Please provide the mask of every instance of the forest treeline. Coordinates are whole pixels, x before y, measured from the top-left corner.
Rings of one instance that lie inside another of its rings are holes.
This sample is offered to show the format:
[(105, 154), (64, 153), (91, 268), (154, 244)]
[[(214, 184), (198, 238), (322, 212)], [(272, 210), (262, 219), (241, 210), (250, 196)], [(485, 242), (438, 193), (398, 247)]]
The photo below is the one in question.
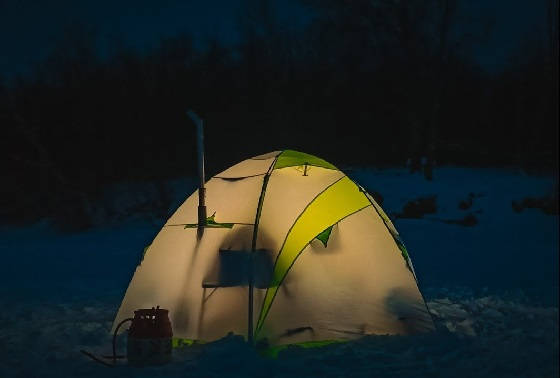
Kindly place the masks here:
[(491, 72), (474, 61), (472, 51), (492, 33), (491, 21), (486, 28), (459, 26), (460, 2), (453, 0), (430, 0), (425, 2), (301, 0), (317, 14), (304, 29), (291, 29), (282, 25), (266, 2), (253, 2), (239, 20), (240, 42), (230, 46), (212, 40), (203, 48), (196, 48), (191, 36), (183, 34), (161, 40), (157, 47), (142, 52), (116, 42), (108, 56), (101, 57), (96, 46), (96, 35), (83, 28), (71, 29), (53, 52), (29, 75), (8, 84), (0, 79), (0, 112), (3, 183), (0, 217), (5, 221), (27, 221), (54, 214), (73, 203), (80, 214), (86, 214), (103, 188), (112, 182), (160, 180), (196, 174), (194, 129), (185, 112), (192, 109), (205, 119), (207, 172), (211, 175), (249, 156), (286, 148), (310, 152), (341, 166), (404, 165), (407, 160), (425, 157), (436, 165), (451, 164), (521, 167), (527, 169), (555, 169), (558, 149), (558, 31), (557, 12), (549, 12), (549, 20), (543, 20), (542, 32), (518, 41), (518, 49), (505, 66)]

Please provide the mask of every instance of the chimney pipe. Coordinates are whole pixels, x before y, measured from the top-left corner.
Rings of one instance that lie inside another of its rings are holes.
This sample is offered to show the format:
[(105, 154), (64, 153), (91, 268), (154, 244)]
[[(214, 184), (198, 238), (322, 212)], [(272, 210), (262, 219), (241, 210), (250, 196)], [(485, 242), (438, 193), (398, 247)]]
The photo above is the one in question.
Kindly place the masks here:
[(204, 228), (206, 224), (207, 214), (205, 203), (205, 182), (204, 159), (204, 147), (203, 124), (203, 120), (195, 113), (191, 110), (187, 110), (187, 114), (195, 124), (197, 128), (197, 154), (199, 182), (199, 194), (198, 217), (197, 237), (200, 239), (204, 232)]

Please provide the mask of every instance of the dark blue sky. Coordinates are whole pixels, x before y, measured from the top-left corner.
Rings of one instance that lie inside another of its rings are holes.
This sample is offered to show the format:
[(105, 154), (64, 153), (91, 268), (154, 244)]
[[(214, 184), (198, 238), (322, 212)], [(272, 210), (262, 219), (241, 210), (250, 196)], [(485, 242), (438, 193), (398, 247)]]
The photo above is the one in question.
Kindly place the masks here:
[[(28, 72), (34, 63), (44, 58), (62, 36), (69, 25), (84, 25), (95, 32), (98, 37), (101, 48), (107, 45), (106, 41), (117, 37), (133, 47), (144, 48), (154, 45), (160, 38), (183, 32), (190, 32), (200, 44), (213, 37), (230, 43), (237, 40), (237, 19), (244, 11), (244, 0), (207, 0), (203, 1), (183, 0), (124, 0), (120, 1), (100, 0), (93, 1), (63, 0), (0, 0), (0, 74), (6, 76)], [(463, 13), (466, 19), (479, 17), (494, 17), (495, 23), (485, 45), (477, 47), (474, 53), (477, 59), (490, 69), (502, 66), (523, 38), (545, 24), (546, 0), (467, 0)], [(300, 25), (311, 18), (310, 13), (300, 6), (296, 0), (273, 0), (282, 23), (288, 26), (293, 18), (295, 24)]]

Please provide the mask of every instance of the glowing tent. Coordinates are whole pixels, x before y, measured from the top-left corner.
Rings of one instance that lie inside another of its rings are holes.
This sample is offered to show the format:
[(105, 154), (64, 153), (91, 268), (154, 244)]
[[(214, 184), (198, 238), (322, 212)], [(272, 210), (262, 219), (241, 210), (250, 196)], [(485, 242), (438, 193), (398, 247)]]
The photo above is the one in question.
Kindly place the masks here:
[(113, 326), (133, 315), (134, 310), (158, 305), (169, 310), (175, 338), (211, 341), (233, 332), (255, 341), (265, 340), (272, 345), (314, 341), (350, 339), (369, 334), (407, 334), (432, 330), (434, 326), (418, 287), (411, 260), (394, 226), (370, 194), (331, 164), (315, 156), (290, 150), (253, 157), (233, 166), (215, 176), (206, 183), (206, 205), (209, 213), (202, 237), (197, 237), (198, 191), (192, 194), (169, 219), (146, 251), (128, 287)]

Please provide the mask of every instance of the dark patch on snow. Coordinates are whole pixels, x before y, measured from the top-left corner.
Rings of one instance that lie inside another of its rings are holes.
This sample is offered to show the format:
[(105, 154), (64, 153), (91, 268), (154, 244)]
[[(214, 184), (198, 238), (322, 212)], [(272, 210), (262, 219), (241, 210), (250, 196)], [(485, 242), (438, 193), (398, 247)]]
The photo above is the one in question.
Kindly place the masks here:
[(472, 207), (473, 202), (471, 197), (470, 197), (465, 200), (461, 200), (459, 203), (458, 208), (462, 210), (466, 210)]
[(559, 215), (558, 198), (557, 192), (556, 195), (549, 195), (541, 197), (526, 197), (519, 201), (514, 200), (511, 204), (514, 212), (518, 213), (522, 212), (525, 208), (536, 209), (541, 210), (544, 214), (551, 215)]
[(470, 227), (474, 226), (478, 224), (478, 219), (472, 213), (467, 215), (463, 218), (458, 220), (454, 219), (443, 220), (444, 223), (451, 224), (462, 225), (460, 226)]
[(470, 192), (472, 193), (469, 193), (467, 198), (459, 202), (458, 208), (462, 210), (467, 210), (471, 208), (472, 207), (474, 198), (476, 197), (474, 193)]
[(433, 196), (421, 197), (411, 201), (407, 202), (404, 206), (401, 213), (396, 215), (399, 218), (410, 218), (417, 219), (421, 218), (426, 214), (433, 214), (437, 212), (436, 197), (435, 195)]

